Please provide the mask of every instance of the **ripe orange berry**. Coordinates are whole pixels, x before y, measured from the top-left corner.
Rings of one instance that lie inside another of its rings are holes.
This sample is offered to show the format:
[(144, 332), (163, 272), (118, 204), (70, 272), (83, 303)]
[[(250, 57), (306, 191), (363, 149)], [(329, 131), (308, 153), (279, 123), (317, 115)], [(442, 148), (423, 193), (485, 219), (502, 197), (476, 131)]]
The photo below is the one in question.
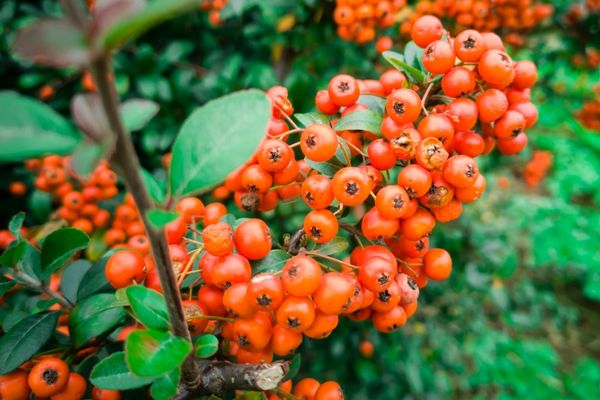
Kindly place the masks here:
[(198, 335), (204, 332), (208, 323), (208, 319), (204, 318), (208, 315), (206, 308), (200, 302), (193, 300), (188, 299), (182, 301), (183, 308), (185, 317), (189, 330), (192, 335)]
[(116, 390), (111, 390), (103, 389), (96, 387), (95, 386), (92, 390), (92, 400), (121, 400), (122, 397), (120, 391)]
[(284, 169), (293, 157), (293, 151), (286, 143), (281, 140), (275, 139), (267, 139), (262, 144), (257, 154), (257, 159), (258, 163), (263, 170), (272, 173)]
[(303, 378), (296, 383), (293, 388), (293, 395), (299, 398), (309, 400), (314, 400), (315, 396), (320, 384), (316, 379), (310, 378)]
[(335, 104), (339, 106), (351, 106), (357, 101), (360, 95), (360, 91), (356, 79), (349, 75), (340, 74), (331, 79), (328, 85), (328, 91), (330, 98), (333, 102)]
[(50, 397), (58, 393), (65, 388), (69, 379), (69, 366), (63, 361), (55, 357), (48, 357), (39, 361), (31, 370), (28, 377), (28, 384), (34, 394), (39, 397)]
[(260, 273), (251, 278), (248, 286), (247, 295), (247, 299), (255, 309), (265, 311), (273, 311), (277, 309), (283, 301), (284, 297), (284, 289), (280, 278), (276, 275), (268, 273)]
[(308, 176), (302, 184), (302, 198), (308, 206), (314, 209), (323, 209), (329, 207), (334, 198), (332, 181), (326, 176), (319, 174)]
[(142, 282), (144, 280), (146, 272), (145, 261), (141, 254), (133, 251), (123, 250), (112, 255), (108, 260), (105, 267), (105, 274), (108, 281), (113, 288), (117, 289), (131, 285), (134, 281), (138, 283)]
[(323, 313), (328, 315), (335, 314), (341, 314), (349, 305), (354, 292), (354, 280), (346, 274), (338, 272), (329, 272), (323, 275), (320, 286), (313, 294), (313, 300), (318, 309)]
[(487, 82), (494, 85), (503, 85), (505, 88), (511, 81), (515, 74), (512, 59), (504, 51), (493, 49), (486, 51), (481, 57), (478, 64), (478, 71), (480, 76)]
[(415, 121), (420, 115), (421, 111), (421, 98), (416, 92), (410, 89), (403, 88), (394, 91), (387, 97), (386, 104), (386, 112), (390, 118), (399, 124), (403, 124)]
[(336, 154), (338, 143), (338, 138), (334, 130), (330, 127), (324, 124), (313, 124), (308, 127), (302, 132), (300, 140), (300, 146), (303, 153), (309, 160), (320, 162), (326, 161), (332, 158)]
[(256, 260), (264, 258), (272, 249), (271, 233), (265, 222), (257, 218), (251, 218), (241, 223), (236, 229), (234, 233), (234, 240), (235, 246), (239, 254), (250, 260)]
[(224, 256), (218, 257), (210, 270), (210, 280), (212, 284), (222, 289), (226, 289), (234, 283), (250, 281), (252, 273), (250, 264), (246, 258), (239, 254), (234, 253)]
[(420, 47), (424, 48), (434, 41), (442, 39), (443, 33), (443, 27), (441, 21), (437, 17), (429, 15), (424, 15), (414, 22), (411, 31), (411, 38)]
[(372, 141), (369, 145), (367, 150), (370, 162), (373, 166), (379, 170), (387, 170), (395, 166), (396, 161), (396, 157), (394, 152), (390, 144), (386, 141), (382, 139), (377, 139)]
[(372, 357), (374, 353), (374, 347), (373, 343), (367, 340), (363, 340), (359, 345), (359, 351), (363, 357), (368, 358)]
[(318, 110), (323, 113), (327, 115), (331, 115), (335, 114), (339, 111), (340, 107), (333, 102), (329, 94), (328, 90), (319, 90), (316, 95), (315, 104)]
[(253, 316), (256, 311), (248, 296), (248, 289), (249, 283), (245, 282), (240, 282), (232, 285), (225, 290), (223, 294), (223, 305), (237, 316), (244, 318), (249, 318)]
[(50, 400), (78, 400), (82, 399), (85, 393), (87, 388), (87, 384), (84, 378), (80, 375), (76, 373), (72, 372), (68, 375), (68, 380), (66, 386), (58, 393), (51, 396)]
[(476, 81), (475, 74), (470, 70), (461, 66), (454, 67), (444, 74), (441, 83), (442, 89), (447, 96), (454, 97), (464, 96), (472, 91), (476, 88)]
[(205, 208), (203, 202), (199, 199), (195, 197), (187, 197), (180, 200), (177, 204), (176, 209), (177, 213), (181, 215), (187, 222), (199, 221), (202, 217)]
[(463, 188), (472, 186), (475, 182), (479, 174), (479, 170), (476, 162), (470, 157), (462, 155), (458, 155), (456, 156), (450, 157), (444, 165), (443, 174), (444, 179), (450, 184), (456, 188)]
[(273, 326), (270, 345), (272, 350), (275, 355), (283, 357), (288, 355), (296, 350), (301, 344), (304, 336), (300, 333), (294, 332), (288, 330), (283, 326), (278, 324)]
[(528, 60), (516, 62), (514, 66), (515, 76), (512, 82), (511, 86), (517, 89), (521, 90), (525, 89), (530, 88), (534, 85), (537, 79), (537, 68), (535, 64)]
[(313, 210), (306, 215), (304, 219), (304, 231), (309, 238), (317, 243), (325, 243), (331, 241), (337, 234), (339, 226), (338, 220), (332, 212), (326, 209), (321, 210)]
[(476, 103), (472, 100), (467, 98), (457, 98), (451, 102), (448, 106), (447, 112), (455, 131), (455, 134), (461, 131), (467, 131), (473, 128), (477, 122), (478, 110)]
[(486, 50), (483, 36), (478, 31), (469, 29), (463, 31), (456, 36), (454, 40), (454, 51), (459, 59), (464, 62), (477, 62)]
[(12, 372), (2, 376), (0, 376), (0, 398), (7, 400), (25, 400), (29, 399), (30, 393), (31, 391), (28, 385), (28, 373), (21, 369), (17, 369)]
[(322, 339), (328, 337), (331, 333), (337, 326), (339, 322), (339, 316), (332, 314), (330, 315), (317, 311), (314, 322), (307, 330), (303, 332), (305, 336), (315, 339)]
[(336, 199), (341, 203), (347, 206), (355, 206), (361, 204), (368, 198), (370, 191), (369, 179), (363, 174), (361, 170), (355, 167), (346, 167), (337, 171), (333, 178), (333, 192)]
[(435, 248), (428, 251), (423, 260), (424, 264), (423, 271), (428, 278), (434, 280), (444, 280), (448, 279), (452, 271), (452, 260), (449, 254), (445, 249)]
[(287, 296), (276, 311), (276, 317), (277, 323), (281, 325), (290, 331), (301, 333), (308, 329), (314, 321), (316, 313), (314, 303), (307, 297), (301, 297)]
[(309, 257), (304, 255), (297, 255), (287, 261), (282, 270), (282, 282), (287, 292), (294, 296), (302, 297), (312, 295), (320, 285), (323, 274), (320, 267), (316, 261)]
[(204, 210), (204, 217), (203, 221), (205, 226), (207, 226), (218, 222), (221, 218), (227, 214), (227, 208), (221, 203), (215, 202), (207, 204)]
[(343, 392), (340, 386), (337, 382), (333, 381), (326, 381), (321, 384), (316, 391), (314, 399), (317, 400), (343, 400), (345, 397)]
[(376, 207), (373, 207), (364, 215), (361, 224), (361, 231), (366, 238), (370, 240), (379, 240), (391, 237), (396, 233), (400, 225), (399, 219), (393, 218), (386, 218), (380, 213)]
[(377, 330), (383, 333), (389, 333), (394, 331), (398, 329), (403, 326), (406, 322), (406, 313), (401, 306), (396, 306), (390, 310), (382, 312), (377, 312), (373, 313), (372, 318), (373, 324)]
[(422, 58), (423, 65), (427, 71), (433, 74), (443, 74), (449, 71), (454, 66), (455, 60), (455, 55), (451, 45), (447, 41), (437, 40), (428, 45), (425, 49)]
[(230, 225), (224, 222), (220, 222), (207, 226), (202, 233), (202, 239), (204, 243), (204, 247), (207, 252), (215, 256), (223, 256), (232, 252), (234, 247), (233, 238), (233, 231)]
[(265, 349), (270, 342), (272, 330), (271, 317), (265, 313), (257, 312), (253, 317), (248, 319), (238, 318), (234, 323), (233, 329), (234, 339), (241, 348), (256, 352)]
[(425, 209), (420, 207), (414, 215), (402, 221), (401, 232), (404, 237), (410, 240), (417, 240), (431, 232), (435, 226), (435, 219), (430, 212)]
[(477, 97), (476, 102), (481, 122), (488, 123), (495, 121), (503, 115), (508, 110), (508, 100), (505, 94), (501, 91), (497, 89), (489, 89)]

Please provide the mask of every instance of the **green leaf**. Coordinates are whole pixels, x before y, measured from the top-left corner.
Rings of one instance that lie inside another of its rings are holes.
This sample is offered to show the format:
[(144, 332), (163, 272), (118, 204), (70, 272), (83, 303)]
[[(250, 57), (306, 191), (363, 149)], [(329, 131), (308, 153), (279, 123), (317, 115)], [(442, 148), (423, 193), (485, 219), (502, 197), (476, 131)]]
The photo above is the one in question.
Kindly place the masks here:
[(11, 280), (3, 276), (0, 276), (0, 296), (2, 296), (13, 288), (16, 284), (15, 280)]
[(348, 241), (344, 238), (339, 236), (328, 242), (323, 244), (317, 245), (314, 251), (320, 254), (327, 255), (331, 255), (339, 253), (345, 251), (349, 246)]
[(351, 150), (346, 140), (339, 136), (338, 137), (338, 141), (339, 145), (336, 150), (335, 159), (342, 164), (349, 164), (352, 158)]
[(329, 121), (328, 117), (324, 114), (317, 112), (312, 112), (308, 113), (304, 113), (294, 114), (294, 118), (298, 121), (301, 126), (305, 128), (313, 124), (325, 124), (329, 125)]
[(290, 366), (288, 372), (283, 380), (293, 379), (298, 373), (300, 369), (301, 363), (301, 358), (300, 354), (296, 354), (290, 363)]
[(145, 169), (142, 168), (140, 171), (144, 184), (150, 195), (155, 204), (159, 205), (164, 203), (166, 195), (164, 187), (156, 180), (152, 174)]
[(73, 152), (70, 163), (73, 170), (77, 175), (85, 178), (90, 176), (98, 164), (106, 155), (106, 148), (99, 144), (92, 143), (86, 140), (80, 142)]
[(22, 319), (0, 338), (0, 376), (10, 372), (32, 357), (50, 338), (56, 327), (60, 312), (53, 312), (49, 313), (43, 312)]
[(66, 262), (78, 252), (86, 248), (89, 242), (89, 237), (83, 231), (72, 228), (62, 228), (51, 233), (46, 237), (43, 243), (41, 253), (41, 261), (43, 270), (47, 273), (53, 272), (64, 265)]
[(270, 251), (267, 256), (260, 260), (252, 262), (252, 268), (253, 274), (263, 273), (268, 272), (272, 273), (280, 271), (288, 260), (292, 257), (288, 252), (280, 249), (276, 249)]
[(170, 372), (163, 375), (156, 379), (152, 385), (150, 391), (152, 398), (156, 400), (168, 400), (173, 398), (177, 395), (180, 379), (180, 369), (176, 368)]
[(219, 341), (217, 337), (211, 334), (207, 334), (198, 338), (195, 343), (195, 355), (200, 358), (208, 358), (214, 355), (218, 350), (219, 345)]
[(198, 6), (201, 0), (156, 0), (149, 3), (147, 7), (139, 13), (125, 20), (119, 21), (112, 26), (108, 27), (99, 41), (105, 49), (113, 49), (121, 46), (127, 42), (134, 39), (155, 26), (167, 20), (171, 19), (192, 9)]
[(153, 101), (140, 99), (133, 99), (124, 102), (121, 106), (120, 110), (124, 125), (128, 131), (135, 131), (140, 130), (145, 127), (150, 120), (159, 112), (159, 105)]
[(90, 262), (86, 260), (77, 260), (69, 265), (63, 272), (61, 278), (61, 283), (60, 287), (63, 294), (71, 303), (76, 303), (77, 299), (77, 292), (81, 282), (92, 266)]
[(385, 97), (374, 95), (364, 94), (359, 97), (357, 103), (367, 106), (369, 110), (381, 115), (384, 114), (385, 109), (386, 101)]
[(334, 176), (337, 171), (344, 166), (335, 160), (330, 160), (326, 162), (315, 162), (311, 160), (305, 158), (306, 163), (313, 169), (330, 178)]
[(14, 92), (5, 91), (0, 93), (0, 162), (17, 161), (40, 157), (50, 153), (62, 155), (71, 152), (75, 147), (80, 139), (79, 135), (65, 119), (46, 105), (29, 98), (20, 95)]
[(403, 55), (399, 53), (392, 51), (387, 51), (383, 53), (383, 57), (394, 67), (402, 72), (407, 76), (410, 81), (420, 86), (424, 85), (426, 78), (425, 74), (424, 74), (416, 68), (408, 64), (405, 60)]
[(256, 90), (248, 90), (231, 94), (209, 102), (192, 113), (182, 126), (174, 145), (170, 170), (170, 188), (172, 195), (176, 198), (200, 192), (207, 189), (224, 180), (227, 175), (248, 160), (264, 137), (271, 112), (270, 102), (263, 92)]
[(87, 272), (82, 279), (77, 290), (77, 300), (80, 301), (87, 298), (96, 293), (111, 291), (112, 289), (105, 276), (105, 266), (110, 256), (107, 255), (95, 263), (93, 265)]
[(37, 221), (45, 221), (49, 219), (49, 216), (52, 211), (52, 195), (48, 193), (35, 189), (32, 193), (29, 199), (29, 207), (31, 210), (33, 215)]
[(424, 68), (422, 62), (422, 58), (424, 51), (424, 49), (418, 46), (414, 41), (409, 41), (406, 45), (404, 49), (404, 57), (406, 64), (415, 68), (423, 72)]
[(126, 315), (123, 304), (117, 302), (113, 294), (98, 294), (84, 300), (78, 304), (70, 311), (69, 326), (70, 332), (76, 346), (80, 346), (93, 339), (107, 332), (116, 327)]
[(335, 131), (339, 132), (340, 131), (353, 130), (366, 131), (380, 135), (381, 133), (380, 129), (382, 120), (382, 114), (369, 110), (358, 110), (347, 115), (338, 121), (334, 127)]
[(192, 349), (191, 343), (170, 333), (151, 330), (135, 331), (130, 334), (125, 343), (125, 353), (127, 364), (134, 373), (139, 376), (152, 376), (156, 377), (173, 370), (181, 365)]
[(89, 245), (86, 250), (86, 257), (89, 261), (94, 262), (98, 261), (107, 251), (108, 247), (105, 241), (105, 237), (106, 231), (101, 229), (99, 230), (95, 230), (90, 239)]
[(160, 209), (153, 208), (147, 212), (147, 217), (150, 223), (155, 227), (159, 229), (172, 222), (179, 218), (179, 214), (175, 212), (171, 212)]
[(24, 212), (20, 212), (16, 214), (11, 218), (11, 219), (8, 226), (9, 231), (18, 239), (16, 240), (20, 240), (21, 236), (21, 229), (23, 225), (25, 217), (25, 213)]
[(128, 390), (144, 386), (150, 384), (155, 378), (140, 377), (133, 374), (128, 368), (125, 359), (125, 352), (116, 352), (99, 362), (93, 369), (90, 375), (90, 380), (93, 385), (108, 390)]
[(133, 285), (125, 289), (128, 301), (135, 315), (145, 327), (152, 329), (163, 331), (168, 330), (170, 326), (168, 313), (164, 297), (158, 292), (139, 285)]
[(36, 63), (59, 67), (63, 67), (71, 65), (85, 65), (89, 63), (90, 59), (90, 52), (86, 36), (83, 31), (77, 28), (73, 23), (66, 19), (50, 18), (45, 18), (34, 22), (24, 28), (19, 30), (11, 47), (15, 53)]

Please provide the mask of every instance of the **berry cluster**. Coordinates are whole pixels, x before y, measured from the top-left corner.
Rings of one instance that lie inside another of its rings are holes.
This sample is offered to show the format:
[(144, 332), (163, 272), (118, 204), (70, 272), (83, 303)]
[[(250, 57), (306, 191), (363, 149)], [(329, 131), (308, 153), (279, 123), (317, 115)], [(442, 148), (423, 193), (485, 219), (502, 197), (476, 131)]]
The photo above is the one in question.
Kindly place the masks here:
[(365, 43), (374, 40), (377, 28), (387, 28), (391, 26), (395, 23), (395, 14), (406, 6), (406, 0), (336, 0), (336, 5), (333, 17), (335, 22), (338, 26), (337, 31), (339, 37), (345, 40), (352, 41), (359, 43)]
[(294, 112), (293, 106), (288, 97), (288, 92), (286, 88), (277, 85), (266, 92), (271, 101), (272, 115), (265, 138), (255, 153), (247, 163), (228, 175), (223, 186), (216, 189), (213, 193), (217, 199), (226, 197), (228, 193), (233, 192), (235, 201), (241, 210), (266, 212), (275, 208), (279, 200), (287, 200), (298, 196), (300, 192), (300, 183), (308, 170), (308, 165), (302, 160), (296, 160), (293, 149), (285, 142), (291, 134), (295, 133), (295, 130), (290, 130), (286, 122)]
[[(516, 154), (527, 145), (525, 130), (537, 123), (538, 113), (537, 109), (530, 101), (530, 89), (537, 81), (537, 69), (534, 63), (530, 61), (513, 62), (506, 52), (501, 39), (493, 33), (480, 33), (474, 30), (467, 30), (460, 33), (453, 39), (442, 40), (444, 30), (440, 20), (432, 16), (424, 16), (415, 22), (411, 35), (416, 44), (425, 48), (422, 59), (425, 70), (435, 75), (442, 75), (441, 88), (445, 95), (454, 99), (448, 104), (437, 107), (438, 115), (429, 115), (418, 125), (435, 130), (432, 135), (442, 139), (447, 136), (443, 133), (452, 131), (451, 124), (456, 131), (467, 131), (474, 127), (479, 118), (484, 135), (497, 141), (497, 146), (501, 153), (508, 155)], [(418, 101), (411, 106), (415, 113), (419, 107)], [(458, 145), (459, 150), (463, 144), (461, 139)], [(439, 119), (445, 115), (448, 120)]]
[(523, 172), (523, 178), (527, 186), (531, 188), (536, 188), (546, 175), (547, 171), (551, 168), (553, 159), (552, 153), (548, 151), (535, 151), (532, 156), (531, 160), (526, 165)]
[[(600, 132), (600, 97), (597, 98), (584, 103), (582, 109), (577, 113), (577, 117), (581, 123), (589, 129), (594, 130)], [(600, 86), (596, 92), (600, 95)]]
[[(17, 400), (28, 399), (32, 393), (38, 398), (46, 398), (52, 400), (78, 400), (83, 398), (87, 388), (86, 380), (79, 374), (74, 372), (70, 372), (67, 363), (59, 358), (48, 356), (41, 359), (30, 366), (26, 365), (25, 367), (28, 371), (22, 368), (16, 370), (6, 375), (0, 376), (0, 398), (5, 399), (13, 399)], [(121, 397), (115, 397), (99, 396), (93, 395), (93, 400), (117, 400)]]
[(227, 0), (203, 0), (200, 4), (201, 9), (208, 12), (209, 22), (214, 26), (220, 26), (223, 22), (220, 15), (222, 10), (225, 6), (227, 4)]
[(52, 155), (39, 159), (31, 159), (26, 162), (26, 168), (37, 174), (34, 181), (35, 187), (41, 191), (51, 193), (55, 202), (59, 204), (56, 215), (70, 226), (80, 229), (90, 235), (94, 230), (106, 227), (110, 220), (110, 213), (106, 210), (99, 207), (99, 202), (114, 198), (118, 193), (118, 176), (111, 170), (106, 162), (100, 163), (90, 176), (84, 180), (79, 177), (73, 172), (70, 162), (70, 158)]
[(545, 4), (534, 1), (506, 0), (499, 1), (495, 0), (487, 0), (475, 1), (467, 0), (459, 1), (437, 0), (419, 0), (415, 8), (415, 12), (405, 21), (400, 25), (400, 32), (405, 35), (409, 35), (415, 22), (422, 16), (429, 14), (454, 21), (456, 32), (468, 28), (486, 32), (503, 31), (505, 40), (512, 45), (522, 46), (524, 39), (522, 33), (533, 28), (547, 19), (553, 14), (553, 5)]
[[(320, 382), (313, 378), (303, 378), (293, 385), (291, 380), (285, 381), (280, 385), (279, 390), (281, 392), (292, 394), (295, 398), (309, 400), (340, 400), (344, 399), (344, 395), (340, 386), (337, 382), (333, 381)], [(267, 400), (279, 400), (287, 398), (285, 395), (281, 396), (274, 394), (270, 394)]]

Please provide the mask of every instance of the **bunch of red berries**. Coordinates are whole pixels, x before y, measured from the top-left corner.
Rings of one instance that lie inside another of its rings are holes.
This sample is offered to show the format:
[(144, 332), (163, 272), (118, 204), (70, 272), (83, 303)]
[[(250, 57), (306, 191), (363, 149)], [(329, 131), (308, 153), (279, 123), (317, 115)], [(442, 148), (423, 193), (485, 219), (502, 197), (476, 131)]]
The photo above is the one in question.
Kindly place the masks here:
[(221, 11), (225, 6), (227, 4), (227, 0), (203, 0), (200, 4), (201, 9), (208, 12), (209, 22), (214, 26), (220, 26), (223, 22), (221, 18)]
[(457, 1), (449, 0), (420, 0), (415, 7), (415, 12), (405, 21), (400, 25), (400, 33), (409, 35), (415, 22), (422, 16), (429, 14), (442, 18), (452, 20), (455, 25), (454, 33), (469, 28), (485, 32), (489, 32), (501, 30), (505, 33), (504, 38), (510, 45), (522, 46), (524, 42), (523, 32), (528, 31), (546, 20), (552, 15), (554, 10), (552, 5), (533, 1), (505, 0), (500, 1), (494, 0), (482, 0), (478, 1), (464, 0)]
[[(600, 97), (597, 98), (584, 103), (581, 109), (577, 114), (577, 117), (582, 124), (589, 129), (594, 130), (600, 132)], [(598, 86), (595, 91), (596, 93), (600, 95), (600, 86)]]
[(406, 6), (406, 0), (336, 0), (336, 6), (333, 17), (335, 22), (338, 26), (337, 31), (339, 37), (345, 40), (352, 41), (359, 43), (365, 43), (374, 40), (378, 28), (387, 28), (391, 26), (395, 23), (395, 17), (398, 12)]
[(552, 153), (548, 151), (535, 151), (532, 156), (531, 160), (526, 165), (523, 172), (523, 178), (528, 187), (533, 188), (537, 187), (544, 178), (552, 165), (553, 157)]
[(39, 159), (31, 159), (26, 162), (26, 168), (37, 174), (34, 183), (35, 187), (41, 191), (51, 193), (54, 201), (60, 204), (56, 212), (56, 216), (63, 220), (69, 225), (90, 234), (95, 230), (106, 227), (110, 221), (110, 213), (99, 206), (99, 202), (114, 198), (118, 193), (118, 177), (109, 167), (107, 162), (100, 163), (88, 178), (83, 179), (74, 173), (70, 163), (70, 157), (63, 157), (52, 155)]
[(298, 129), (289, 129), (287, 121), (295, 124), (290, 118), (294, 111), (293, 107), (288, 97), (288, 92), (286, 88), (277, 85), (266, 92), (271, 101), (272, 116), (264, 139), (255, 153), (245, 164), (228, 175), (223, 186), (216, 189), (214, 194), (216, 198), (224, 197), (217, 192), (225, 190), (234, 193), (235, 202), (241, 210), (266, 212), (275, 208), (280, 200), (286, 200), (297, 197), (300, 192), (300, 183), (304, 178), (309, 166), (302, 160), (296, 160), (292, 147), (286, 143), (290, 135), (297, 133)]

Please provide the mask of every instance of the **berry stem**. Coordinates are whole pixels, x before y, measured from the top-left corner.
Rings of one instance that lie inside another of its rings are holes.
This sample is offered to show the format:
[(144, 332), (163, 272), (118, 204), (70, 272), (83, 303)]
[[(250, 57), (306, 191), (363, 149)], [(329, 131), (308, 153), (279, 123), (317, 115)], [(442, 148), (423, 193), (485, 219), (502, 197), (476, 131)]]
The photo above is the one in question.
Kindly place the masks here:
[(18, 267), (14, 269), (15, 275), (22, 284), (33, 290), (37, 291), (57, 300), (58, 302), (65, 311), (69, 311), (73, 308), (73, 304), (68, 300), (64, 296), (48, 287), (43, 281), (39, 281), (35, 279), (28, 275), (19, 268)]
[(298, 133), (304, 131), (304, 129), (302, 128), (296, 128), (287, 131), (275, 137), (277, 139), (282, 140), (287, 136), (291, 134)]
[(282, 108), (275, 104), (275, 106), (280, 112), (284, 117), (287, 122), (296, 130), (304, 130), (298, 126), (293, 120), (292, 118), (286, 114)]
[(424, 113), (425, 113), (428, 117), (429, 113), (426, 108), (426, 103), (427, 101), (432, 88), (433, 88), (434, 82), (430, 82), (421, 101), (421, 107)]
[(350, 263), (322, 254), (316, 252), (308, 251), (304, 254), (324, 259), (337, 263), (341, 265), (347, 266), (355, 270), (359, 270), (359, 267)]
[[(178, 288), (174, 271), (172, 267), (164, 229), (157, 229), (148, 221), (147, 212), (154, 206), (140, 174), (141, 166), (130, 135), (124, 126), (120, 112), (120, 102), (114, 82), (111, 78), (111, 60), (108, 53), (100, 56), (91, 63), (90, 68), (94, 77), (103, 108), (116, 142), (115, 149), (111, 161), (120, 172), (127, 188), (132, 195), (137, 206), (151, 246), (152, 253), (159, 276), (168, 311), (173, 333), (191, 343), (191, 338), (185, 318), (180, 293)], [(200, 371), (193, 357), (188, 357), (184, 362), (182, 368), (182, 377), (186, 385), (190, 387), (197, 387), (200, 383)], [(83, 29), (87, 23), (81, 4), (76, 0), (63, 0), (64, 11), (69, 18), (74, 21)]]

